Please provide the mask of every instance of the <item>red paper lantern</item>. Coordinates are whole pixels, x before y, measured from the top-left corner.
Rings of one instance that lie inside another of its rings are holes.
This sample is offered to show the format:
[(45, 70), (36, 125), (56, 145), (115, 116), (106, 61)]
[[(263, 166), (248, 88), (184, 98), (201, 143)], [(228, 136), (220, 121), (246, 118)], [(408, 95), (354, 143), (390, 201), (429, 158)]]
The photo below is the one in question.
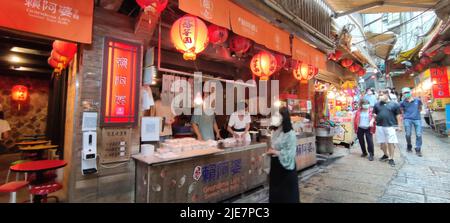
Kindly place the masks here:
[(11, 90), (11, 96), (13, 101), (22, 102), (26, 101), (28, 96), (28, 89), (26, 86), (22, 85), (15, 85)]
[(341, 65), (346, 68), (350, 67), (353, 63), (354, 62), (350, 59), (344, 59), (341, 61)]
[(55, 40), (53, 43), (53, 50), (54, 50), (61, 55), (66, 57), (69, 58), (73, 58), (77, 51), (77, 46), (76, 44), (58, 40)]
[(261, 80), (268, 80), (268, 79), (276, 70), (277, 66), (277, 62), (275, 57), (270, 53), (265, 51), (262, 51), (255, 55), (254, 55), (251, 61), (250, 66), (251, 69), (253, 74), (260, 77)]
[(360, 76), (364, 76), (366, 72), (366, 70), (364, 69), (359, 69), (361, 70), (357, 71), (357, 74)]
[(203, 21), (196, 17), (191, 15), (187, 15), (182, 17), (175, 21), (171, 28), (171, 39), (176, 49), (183, 53), (183, 58), (186, 60), (195, 60), (197, 54), (203, 51), (207, 46), (209, 41), (208, 38), (208, 31), (207, 27)]
[(155, 9), (158, 13), (161, 13), (166, 7), (168, 3), (168, 0), (136, 0), (137, 4), (142, 8), (146, 10), (150, 7), (151, 8)]
[(63, 63), (64, 67), (65, 66), (72, 61), (73, 57), (73, 56), (69, 58), (61, 55), (57, 52), (54, 50), (52, 50), (51, 53), (51, 58), (52, 58), (57, 61)]
[(446, 45), (443, 49), (444, 54), (449, 55), (450, 55), (450, 45)]
[(312, 65), (309, 65), (308, 68), (308, 75), (307, 79), (310, 80), (316, 76), (318, 74), (319, 70), (318, 68)]
[(48, 64), (54, 68), (55, 68), (56, 73), (57, 72), (61, 72), (60, 71), (65, 68), (64, 64), (61, 62), (52, 57), (49, 57), (48, 60)]
[(239, 56), (241, 56), (249, 50), (252, 45), (251, 41), (249, 39), (239, 36), (236, 35), (232, 37), (231, 36), (229, 44), (230, 50), (234, 52)]
[(361, 68), (362, 67), (358, 64), (354, 64), (350, 66), (349, 69), (350, 71), (354, 73), (358, 72)]
[(224, 43), (227, 40), (228, 36), (228, 30), (225, 28), (212, 24), (208, 26), (208, 31), (209, 41), (213, 44), (220, 44)]
[(294, 66), (293, 72), (294, 78), (301, 81), (308, 80), (308, 78), (310, 75), (310, 70), (308, 64), (304, 63), (296, 63), (295, 68)]
[(419, 72), (423, 70), (424, 66), (423, 64), (419, 63), (414, 66), (414, 71)]
[(275, 57), (277, 62), (277, 66), (276, 71), (278, 71), (282, 69), (285, 65), (287, 60), (285, 56), (280, 54), (276, 54)]
[(429, 58), (431, 57), (425, 56), (420, 59), (420, 63), (426, 66), (427, 65), (431, 63), (433, 61)]
[(334, 61), (338, 61), (342, 56), (343, 55), (342, 51), (336, 50), (335, 52), (330, 54), (328, 58), (329, 59)]

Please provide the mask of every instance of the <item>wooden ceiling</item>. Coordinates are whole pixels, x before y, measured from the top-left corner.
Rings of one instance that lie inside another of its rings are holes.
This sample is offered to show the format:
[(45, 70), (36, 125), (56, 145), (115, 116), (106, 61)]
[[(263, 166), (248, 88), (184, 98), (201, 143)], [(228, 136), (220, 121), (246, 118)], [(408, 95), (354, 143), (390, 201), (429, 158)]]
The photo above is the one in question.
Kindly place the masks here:
[(0, 76), (5, 75), (31, 76), (41, 78), (50, 78), (53, 70), (47, 62), (49, 56), (52, 49), (52, 39), (45, 39), (29, 36), (25, 36), (16, 32), (4, 30), (0, 30)]

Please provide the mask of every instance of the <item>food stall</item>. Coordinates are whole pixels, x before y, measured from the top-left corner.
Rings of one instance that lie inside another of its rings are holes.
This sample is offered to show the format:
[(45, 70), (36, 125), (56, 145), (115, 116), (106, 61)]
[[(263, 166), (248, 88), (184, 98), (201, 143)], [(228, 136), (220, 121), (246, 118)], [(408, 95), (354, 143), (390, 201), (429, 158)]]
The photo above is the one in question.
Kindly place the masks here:
[(295, 94), (281, 94), (280, 99), (288, 108), (290, 112), (291, 116), (291, 120), (298, 139), (297, 143), (296, 160), (296, 164), (297, 170), (301, 170), (316, 164), (316, 150), (315, 135), (313, 129), (312, 121), (309, 116), (311, 112), (312, 106), (311, 101), (309, 100), (298, 99), (298, 96)]
[(353, 121), (354, 117), (353, 112), (353, 100), (355, 93), (356, 82), (352, 81), (346, 81), (341, 87), (342, 90), (336, 95), (334, 100), (335, 104), (336, 111), (330, 120), (338, 124), (338, 128), (334, 137), (332, 141), (336, 144), (341, 144), (349, 148), (354, 144), (356, 137), (353, 126)]
[[(413, 95), (420, 98), (429, 112), (429, 123), (433, 128), (436, 131), (442, 134), (448, 134), (447, 121), (448, 112), (445, 107), (450, 104), (449, 79), (449, 67), (438, 67), (428, 69), (423, 72), (416, 78), (415, 82), (416, 86), (412, 90)], [(422, 112), (428, 115), (426, 109)]]
[[(216, 202), (224, 200), (266, 183), (270, 163), (266, 159), (265, 152), (267, 147), (265, 142), (254, 142), (243, 144), (228, 141), (217, 145), (212, 141), (202, 142), (189, 137), (181, 139), (174, 139), (165, 144), (164, 148), (152, 154), (141, 154), (133, 156), (137, 162), (136, 177), (136, 203), (153, 203), (180, 202), (184, 203), (207, 202)], [(172, 153), (173, 149), (178, 150)]]

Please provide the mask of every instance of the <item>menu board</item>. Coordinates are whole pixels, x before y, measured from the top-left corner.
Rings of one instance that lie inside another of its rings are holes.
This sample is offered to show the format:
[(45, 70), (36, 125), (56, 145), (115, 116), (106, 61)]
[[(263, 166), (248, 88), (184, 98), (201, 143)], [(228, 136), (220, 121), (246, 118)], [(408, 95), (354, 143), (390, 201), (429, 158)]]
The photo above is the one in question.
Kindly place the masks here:
[(106, 163), (110, 163), (126, 161), (130, 160), (131, 154), (131, 129), (123, 128), (103, 128), (102, 131), (102, 141), (100, 149), (99, 148), (100, 163), (104, 164)]

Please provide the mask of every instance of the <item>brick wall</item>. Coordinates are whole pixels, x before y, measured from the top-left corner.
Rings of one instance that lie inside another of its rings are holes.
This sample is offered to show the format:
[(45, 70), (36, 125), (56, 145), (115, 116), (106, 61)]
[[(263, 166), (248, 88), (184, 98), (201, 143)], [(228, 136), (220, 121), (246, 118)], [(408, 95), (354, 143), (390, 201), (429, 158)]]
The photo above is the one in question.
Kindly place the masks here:
[[(128, 16), (104, 10), (100, 8), (95, 8), (94, 15), (93, 40), (92, 45), (82, 45), (79, 66), (79, 70), (76, 75), (79, 87), (74, 91), (75, 99), (75, 103), (73, 111), (73, 143), (71, 151), (67, 151), (71, 160), (70, 176), (66, 176), (67, 186), (67, 198), (69, 202), (134, 202), (135, 170), (135, 165), (132, 159), (126, 162), (116, 163), (113, 165), (101, 165), (97, 162), (98, 173), (82, 176), (81, 169), (82, 134), (81, 130), (82, 120), (82, 113), (85, 111), (92, 111), (100, 113), (102, 100), (101, 96), (103, 64), (102, 60), (103, 56), (104, 40), (105, 36), (109, 36), (122, 40), (143, 44), (146, 42), (143, 35), (134, 34), (134, 20)], [(131, 153), (135, 154), (139, 152), (140, 139), (140, 126), (132, 127)], [(97, 135), (98, 146), (96, 151), (100, 151), (101, 133), (100, 128), (98, 128)], [(140, 101), (139, 94), (137, 100)], [(138, 121), (142, 115), (140, 113)]]

